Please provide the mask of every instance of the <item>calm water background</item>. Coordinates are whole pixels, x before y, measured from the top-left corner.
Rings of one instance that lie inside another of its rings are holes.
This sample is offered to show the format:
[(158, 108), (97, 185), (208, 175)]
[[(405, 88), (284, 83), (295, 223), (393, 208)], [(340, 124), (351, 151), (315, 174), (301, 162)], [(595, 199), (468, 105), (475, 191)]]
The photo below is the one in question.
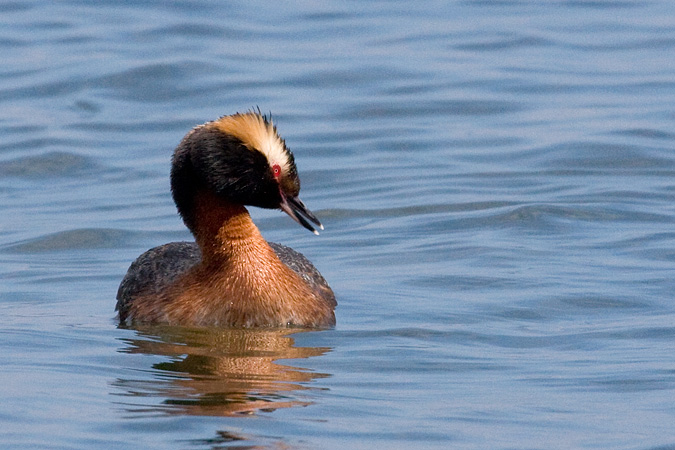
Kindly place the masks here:
[[(650, 1), (256, 2), (17, 1), (0, 3), (0, 415), (0, 445), (4, 448), (392, 448), (675, 449), (675, 1)], [(174, 209), (167, 184), (171, 150), (193, 125), (257, 105), (270, 112), (298, 161), (305, 201), (323, 220), (327, 230), (317, 238), (277, 211), (251, 211), (266, 238), (305, 252), (331, 283), (339, 299), (335, 330), (295, 334), (159, 328), (117, 329), (113, 310), (117, 286), (132, 259), (153, 245), (190, 238)]]

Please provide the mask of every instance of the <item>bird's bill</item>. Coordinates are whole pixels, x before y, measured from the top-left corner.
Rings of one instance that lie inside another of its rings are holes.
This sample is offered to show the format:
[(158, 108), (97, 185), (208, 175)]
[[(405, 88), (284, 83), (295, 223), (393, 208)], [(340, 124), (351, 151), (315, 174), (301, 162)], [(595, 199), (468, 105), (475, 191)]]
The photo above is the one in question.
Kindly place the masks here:
[(319, 234), (310, 221), (322, 230), (325, 229), (318, 219), (304, 204), (298, 197), (290, 197), (282, 196), (282, 202), (280, 205), (281, 210), (285, 212), (297, 222), (310, 231), (317, 235)]

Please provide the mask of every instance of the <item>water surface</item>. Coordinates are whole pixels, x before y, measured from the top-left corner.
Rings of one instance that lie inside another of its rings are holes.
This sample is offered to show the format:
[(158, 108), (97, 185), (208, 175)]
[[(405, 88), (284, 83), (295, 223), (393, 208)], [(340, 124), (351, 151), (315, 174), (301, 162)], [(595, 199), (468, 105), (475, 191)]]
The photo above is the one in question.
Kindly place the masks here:
[[(41, 2), (18, 0), (0, 5), (0, 254), (0, 345), (4, 356), (0, 377), (0, 443), (6, 448), (523, 448), (662, 449), (675, 447), (675, 309), (673, 302), (675, 263), (675, 3), (612, 1), (297, 2), (283, 6), (264, 2)], [(153, 245), (191, 238), (175, 212), (167, 184), (171, 152), (185, 133), (199, 123), (256, 106), (270, 112), (297, 160), (303, 187), (302, 198), (327, 228), (316, 238), (278, 211), (251, 210), (265, 237), (304, 252), (330, 282), (339, 300), (336, 329), (321, 332), (253, 331), (159, 327), (120, 329), (114, 319), (115, 291), (131, 260)]]

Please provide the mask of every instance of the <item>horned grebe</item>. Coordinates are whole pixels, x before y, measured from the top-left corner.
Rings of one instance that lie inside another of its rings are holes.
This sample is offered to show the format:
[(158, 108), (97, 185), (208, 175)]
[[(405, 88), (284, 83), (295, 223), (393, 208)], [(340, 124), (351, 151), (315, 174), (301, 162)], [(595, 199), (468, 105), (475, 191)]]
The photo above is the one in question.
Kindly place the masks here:
[(244, 205), (281, 209), (307, 229), (318, 234), (312, 223), (323, 229), (319, 221), (298, 198), (300, 184), (293, 156), (269, 118), (253, 111), (223, 117), (196, 127), (187, 133), (174, 152), (171, 173), (171, 191), (179, 213), (197, 242), (174, 242), (148, 250), (132, 263), (118, 290), (116, 309), (121, 323), (162, 323), (184, 325), (238, 327), (329, 327), (335, 324), (334, 309), (337, 303), (333, 292), (323, 277), (303, 255), (285, 246), (267, 242), (261, 235)]

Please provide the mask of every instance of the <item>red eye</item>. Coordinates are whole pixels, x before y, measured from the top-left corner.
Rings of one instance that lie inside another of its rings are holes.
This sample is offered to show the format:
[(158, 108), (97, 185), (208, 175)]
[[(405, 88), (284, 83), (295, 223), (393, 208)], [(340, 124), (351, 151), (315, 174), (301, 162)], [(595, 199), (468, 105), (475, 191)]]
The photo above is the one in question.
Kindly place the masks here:
[(281, 174), (281, 169), (279, 165), (278, 164), (274, 164), (272, 168), (273, 170), (273, 174), (275, 178), (279, 178)]

